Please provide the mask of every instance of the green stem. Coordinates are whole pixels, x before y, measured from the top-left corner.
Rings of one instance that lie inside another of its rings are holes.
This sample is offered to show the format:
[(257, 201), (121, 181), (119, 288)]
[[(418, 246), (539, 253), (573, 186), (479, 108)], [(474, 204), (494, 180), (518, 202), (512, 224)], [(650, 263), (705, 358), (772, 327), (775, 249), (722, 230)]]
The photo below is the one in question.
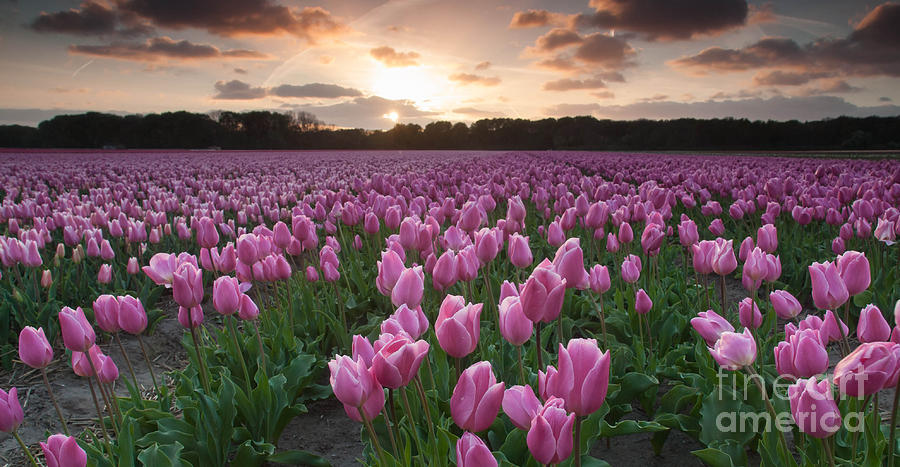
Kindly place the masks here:
[(582, 422), (581, 418), (577, 415), (575, 416), (574, 439), (574, 452), (575, 454), (574, 463), (576, 467), (581, 467), (581, 426)]
[(259, 348), (260, 360), (260, 367), (262, 370), (264, 376), (267, 375), (267, 366), (265, 353), (262, 339), (257, 319), (252, 321), (254, 326)]
[(135, 389), (139, 387), (133, 367), (129, 357), (120, 339), (118, 331), (113, 334), (115, 339), (122, 354), (125, 360), (133, 381), (135, 385)]
[(25, 453), (31, 463), (35, 467), (40, 467), (36, 460), (33, 456), (28, 448), (21, 438), (16, 429), (11, 432)]
[(384, 455), (384, 453), (377, 438), (377, 435), (371, 422), (365, 414), (361, 407), (358, 407), (357, 409), (369, 433), (374, 445), (375, 445), (377, 454), (382, 464), (383, 465), (387, 465)]
[(57, 400), (47, 377), (45, 368), (40, 368), (41, 372), (44, 383), (48, 391), (49, 396), (54, 406), (56, 412), (62, 425), (64, 433), (69, 437), (70, 433), (67, 424), (63, 415), (60, 408)]
[(138, 334), (137, 336), (140, 347), (152, 379), (155, 390), (159, 393), (159, 387), (156, 380), (154, 370), (144, 345), (141, 334)]
[(234, 316), (227, 316), (226, 319), (230, 334), (231, 334), (233, 342), (235, 346), (235, 353), (237, 354), (245, 380), (247, 393), (249, 396), (252, 386), (251, 381), (244, 357), (242, 347), (238, 341), (236, 329), (234, 325)]
[(412, 435), (415, 440), (418, 451), (418, 454), (424, 458), (426, 454), (422, 444), (421, 438), (418, 434), (418, 430), (412, 412), (406, 391), (406, 387), (400, 389), (402, 403), (406, 412), (406, 417), (409, 424)]
[(516, 346), (518, 359), (518, 363), (520, 375), (521, 384), (527, 386), (528, 383), (525, 377), (524, 366), (523, 361), (522, 350), (522, 346)]
[(822, 442), (825, 447), (825, 451), (826, 451), (830, 467), (835, 467), (835, 459), (832, 447), (831, 446), (831, 438), (827, 438), (822, 440)]
[(889, 434), (889, 441), (888, 445), (889, 453), (889, 457), (891, 460), (891, 464), (893, 464), (893, 459), (896, 454), (895, 440), (896, 430), (896, 423), (898, 404), (900, 401), (900, 384), (895, 389), (895, 391), (891, 415), (891, 424)]
[(207, 394), (210, 395), (213, 393), (210, 390), (209, 382), (207, 376), (204, 359), (201, 355), (199, 342), (197, 334), (197, 328), (191, 325), (190, 330), (192, 338), (195, 348), (201, 380), (201, 382)]
[(105, 426), (104, 417), (103, 413), (100, 407), (99, 402), (96, 396), (96, 392), (93, 386), (92, 378), (88, 378), (89, 387), (91, 392), (92, 398), (98, 415), (98, 419), (105, 442), (109, 456), (113, 459), (113, 453), (109, 437)]
[[(777, 420), (777, 415), (773, 406), (761, 381), (762, 377), (755, 371), (752, 365), (743, 368), (750, 374), (750, 378), (758, 388), (763, 399), (772, 421)], [(780, 430), (776, 430), (779, 434), (779, 440), (786, 452), (788, 451), (788, 446), (784, 437), (784, 433)]]
[(432, 447), (434, 448), (435, 460), (440, 459), (440, 453), (438, 449), (438, 441), (435, 436), (432, 419), (430, 414), (430, 410), (421, 380), (417, 374), (414, 380), (422, 404), (425, 412)]

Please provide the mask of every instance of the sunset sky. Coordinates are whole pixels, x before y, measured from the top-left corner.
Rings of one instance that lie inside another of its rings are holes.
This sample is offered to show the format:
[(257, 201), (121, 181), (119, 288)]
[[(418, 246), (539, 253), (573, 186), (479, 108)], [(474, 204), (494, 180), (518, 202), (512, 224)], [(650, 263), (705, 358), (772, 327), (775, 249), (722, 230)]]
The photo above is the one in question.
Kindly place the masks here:
[(485, 0), (364, 0), (308, 2), (285, 0), (89, 0), (84, 2), (0, 0), (0, 124), (20, 123), (32, 125), (53, 115), (91, 110), (130, 113), (227, 110), (302, 110), (342, 127), (389, 128), (396, 122), (467, 121), (496, 116), (535, 118), (583, 115), (617, 119), (737, 116), (754, 119), (807, 120), (844, 115), (900, 115), (900, 4), (850, 0), (793, 0), (749, 2), (742, 0), (595, 0), (535, 1)]

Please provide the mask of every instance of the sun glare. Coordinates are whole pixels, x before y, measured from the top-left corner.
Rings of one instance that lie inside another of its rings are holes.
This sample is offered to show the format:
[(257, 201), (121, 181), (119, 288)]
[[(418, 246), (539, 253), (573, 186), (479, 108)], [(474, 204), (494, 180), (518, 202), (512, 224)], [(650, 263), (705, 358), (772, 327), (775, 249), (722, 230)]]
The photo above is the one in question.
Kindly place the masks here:
[(398, 113), (396, 111), (392, 111), (392, 112), (382, 115), (384, 116), (382, 117), (390, 120), (395, 123), (398, 121), (399, 117)]
[(438, 80), (423, 66), (391, 68), (379, 66), (373, 75), (372, 91), (374, 95), (393, 100), (408, 100), (420, 105), (434, 98), (438, 90)]

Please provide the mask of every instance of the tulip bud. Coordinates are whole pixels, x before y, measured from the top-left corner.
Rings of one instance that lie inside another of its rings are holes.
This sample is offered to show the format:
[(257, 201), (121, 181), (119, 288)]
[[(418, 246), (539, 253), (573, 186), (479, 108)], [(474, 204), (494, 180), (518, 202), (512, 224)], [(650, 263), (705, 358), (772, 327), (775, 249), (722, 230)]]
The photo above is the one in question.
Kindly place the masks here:
[(112, 279), (112, 272), (110, 264), (102, 264), (99, 269), (97, 279), (98, 283), (103, 284), (108, 284)]
[(18, 399), (17, 388), (11, 387), (8, 393), (0, 388), (0, 431), (8, 433), (13, 433), (24, 420), (24, 414)]
[(53, 282), (51, 271), (46, 269), (42, 271), (41, 282), (41, 286), (46, 289), (50, 288)]
[(699, 312), (697, 317), (691, 319), (691, 325), (700, 336), (705, 340), (708, 347), (713, 347), (723, 332), (734, 332), (734, 327), (728, 321), (716, 313), (712, 309), (704, 312)]
[(523, 312), (521, 303), (518, 296), (510, 296), (501, 301), (499, 308), (499, 324), (501, 335), (514, 346), (521, 346), (531, 338), (533, 331), (533, 324)]
[(240, 307), (238, 313), (239, 318), (246, 321), (252, 320), (257, 318), (260, 312), (257, 306), (253, 300), (246, 294), (242, 294), (240, 300)]
[(27, 365), (33, 368), (44, 368), (53, 360), (53, 351), (51, 346), (44, 333), (42, 328), (36, 328), (29, 326), (25, 326), (19, 334), (18, 345), (19, 358)]
[(461, 358), (471, 353), (476, 348), (480, 335), (480, 316), (483, 304), (466, 304), (463, 296), (447, 295), (441, 305), (438, 317), (435, 323), (435, 331), (440, 347), (449, 355), (456, 358)]
[(557, 464), (567, 459), (571, 454), (573, 447), (573, 428), (575, 421), (575, 414), (568, 413), (563, 407), (565, 401), (552, 396), (535, 416), (531, 423), (526, 439), (529, 450), (534, 458), (541, 464)]
[(855, 296), (863, 292), (869, 287), (871, 280), (871, 274), (869, 262), (864, 254), (856, 251), (847, 251), (836, 258), (835, 264), (841, 279), (845, 284), (847, 291), (850, 296)]
[(840, 412), (834, 400), (830, 382), (826, 379), (817, 383), (815, 378), (800, 380), (788, 388), (791, 412), (795, 422), (803, 433), (816, 438), (823, 439), (831, 436), (841, 428), (842, 421)]
[(476, 435), (470, 432), (466, 431), (458, 440), (456, 444), (456, 457), (457, 467), (497, 467), (498, 463), (489, 449), (481, 439)]
[(42, 442), (39, 443), (42, 450), (48, 466), (61, 467), (85, 467), (87, 464), (87, 457), (86, 453), (77, 443), (76, 438), (60, 434), (54, 434), (49, 437), (46, 443)]
[(798, 300), (791, 294), (785, 290), (777, 290), (772, 292), (771, 292), (769, 296), (774, 310), (779, 318), (786, 320), (793, 319), (803, 310)]
[(886, 341), (890, 340), (891, 331), (891, 327), (885, 319), (880, 309), (873, 304), (868, 304), (860, 313), (860, 317), (857, 328), (857, 335), (860, 341), (864, 343)]
[(651, 300), (645, 291), (641, 288), (636, 292), (635, 301), (635, 311), (639, 314), (644, 314), (648, 313), (651, 309), (653, 304)]
[(497, 382), (492, 370), (490, 362), (482, 361), (472, 365), (461, 373), (455, 386), (450, 400), (451, 416), (454, 421), (461, 429), (476, 432), (485, 430), (492, 424), (498, 413), (504, 394), (504, 382)]
[(195, 306), (189, 309), (180, 305), (177, 317), (179, 323), (184, 327), (190, 329), (198, 327), (202, 324), (204, 317), (202, 308), (199, 306)]
[(814, 263), (808, 267), (811, 279), (812, 293), (815, 306), (821, 309), (836, 309), (848, 300), (849, 294), (844, 282), (840, 276), (837, 268), (829, 261), (824, 263)]
[(739, 318), (741, 325), (747, 328), (754, 329), (759, 328), (762, 323), (762, 315), (758, 307), (754, 301), (748, 297), (739, 302)]
[(236, 278), (228, 276), (221, 276), (213, 282), (213, 304), (215, 309), (221, 314), (226, 316), (233, 314), (239, 310), (241, 297), (243, 294), (240, 289), (240, 283)]
[(80, 306), (75, 309), (65, 306), (58, 314), (64, 345), (69, 349), (73, 351), (85, 352), (94, 345), (96, 336), (93, 329), (87, 320)]
[(381, 385), (388, 388), (395, 389), (408, 385), (417, 374), (422, 361), (427, 355), (430, 346), (424, 339), (414, 342), (406, 336), (401, 334), (396, 336), (381, 348), (374, 356), (372, 362), (372, 370)]
[(146, 329), (148, 322), (147, 316), (140, 300), (130, 295), (118, 296), (119, 307), (118, 322), (120, 328), (133, 335), (137, 335), (142, 333)]
[(119, 305), (118, 300), (114, 296), (107, 294), (102, 294), (93, 303), (93, 308), (96, 324), (103, 330), (109, 333), (117, 333), (120, 329), (118, 323)]

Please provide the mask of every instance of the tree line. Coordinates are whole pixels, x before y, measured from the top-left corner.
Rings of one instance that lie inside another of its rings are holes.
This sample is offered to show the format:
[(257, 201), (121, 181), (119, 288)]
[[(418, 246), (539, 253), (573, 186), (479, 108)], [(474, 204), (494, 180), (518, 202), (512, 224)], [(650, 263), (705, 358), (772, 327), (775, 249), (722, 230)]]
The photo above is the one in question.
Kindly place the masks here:
[(206, 114), (179, 111), (156, 114), (124, 116), (94, 112), (75, 115), (61, 115), (42, 122), (36, 127), (13, 125), (0, 126), (0, 147), (35, 148), (248, 149), (532, 149), (663, 150), (859, 150), (900, 149), (900, 117), (833, 118), (814, 121), (753, 121), (735, 118), (613, 121), (586, 116), (534, 120), (503, 118), (482, 119), (470, 124), (436, 121), (423, 126), (416, 124), (397, 124), (390, 130), (341, 129), (326, 125), (311, 114), (304, 112), (281, 113), (266, 111), (235, 112), (219, 111)]

